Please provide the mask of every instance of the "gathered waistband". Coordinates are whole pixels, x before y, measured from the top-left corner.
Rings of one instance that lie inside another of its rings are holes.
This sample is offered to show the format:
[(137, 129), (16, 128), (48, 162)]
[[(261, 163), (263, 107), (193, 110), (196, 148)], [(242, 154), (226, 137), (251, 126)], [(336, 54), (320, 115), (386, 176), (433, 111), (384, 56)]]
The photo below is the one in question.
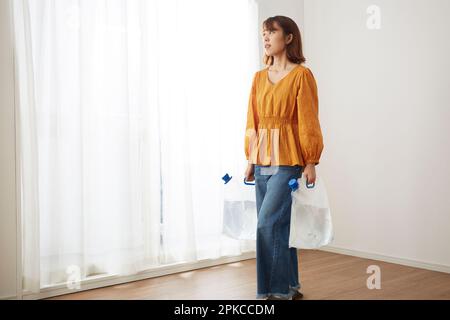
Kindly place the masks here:
[(279, 117), (273, 116), (275, 117), (260, 117), (259, 120), (259, 124), (263, 125), (266, 124), (297, 124), (298, 122), (297, 118)]

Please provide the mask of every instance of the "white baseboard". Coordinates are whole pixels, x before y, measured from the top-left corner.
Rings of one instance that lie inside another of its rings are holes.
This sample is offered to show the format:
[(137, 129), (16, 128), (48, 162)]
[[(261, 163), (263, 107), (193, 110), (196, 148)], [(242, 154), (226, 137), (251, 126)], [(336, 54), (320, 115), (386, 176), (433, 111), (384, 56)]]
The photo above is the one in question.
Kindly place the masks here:
[(333, 246), (324, 246), (318, 250), (324, 251), (347, 255), (370, 259), (388, 262), (408, 266), (446, 273), (450, 273), (450, 266), (430, 263), (414, 260), (402, 258), (395, 257), (373, 253), (344, 248)]

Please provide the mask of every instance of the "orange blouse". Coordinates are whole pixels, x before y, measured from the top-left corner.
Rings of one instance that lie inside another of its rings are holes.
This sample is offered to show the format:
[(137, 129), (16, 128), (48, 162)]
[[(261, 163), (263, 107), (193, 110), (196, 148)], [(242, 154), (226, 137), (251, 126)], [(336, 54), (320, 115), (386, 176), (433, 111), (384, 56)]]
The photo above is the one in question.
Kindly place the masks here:
[(258, 71), (254, 75), (249, 99), (247, 116), (245, 140), (245, 152), (247, 160), (251, 163), (261, 165), (299, 165), (304, 166), (311, 163), (318, 165), (323, 148), (323, 138), (319, 121), (318, 106), (318, 97), (316, 81), (311, 71), (308, 67), (299, 64), (274, 85), (268, 78), (268, 67)]

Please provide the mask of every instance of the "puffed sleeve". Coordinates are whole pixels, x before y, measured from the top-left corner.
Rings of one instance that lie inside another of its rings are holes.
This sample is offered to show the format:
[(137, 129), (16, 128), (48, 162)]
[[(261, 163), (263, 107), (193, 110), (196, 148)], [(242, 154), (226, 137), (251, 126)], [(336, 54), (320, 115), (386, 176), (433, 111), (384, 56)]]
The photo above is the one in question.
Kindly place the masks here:
[(257, 147), (257, 139), (258, 117), (256, 101), (256, 87), (258, 76), (258, 72), (256, 72), (253, 77), (252, 85), (249, 97), (248, 104), (247, 119), (246, 123), (245, 142), (245, 149), (246, 159), (249, 160), (251, 154), (253, 149)]
[(297, 104), (298, 122), (300, 145), (303, 158), (306, 164), (311, 164), (318, 165), (323, 148), (323, 138), (319, 121), (318, 98), (317, 85), (313, 74), (309, 68), (306, 68), (299, 78), (299, 90), (297, 96)]

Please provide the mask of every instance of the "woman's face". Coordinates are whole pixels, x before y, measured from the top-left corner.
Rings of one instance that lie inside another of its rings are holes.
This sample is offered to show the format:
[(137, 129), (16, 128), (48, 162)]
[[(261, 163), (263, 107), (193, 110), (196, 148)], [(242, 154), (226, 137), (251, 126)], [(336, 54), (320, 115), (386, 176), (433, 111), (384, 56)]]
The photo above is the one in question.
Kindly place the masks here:
[(265, 53), (268, 56), (274, 56), (279, 54), (285, 49), (286, 45), (286, 40), (282, 30), (279, 25), (275, 21), (274, 26), (274, 30), (269, 30), (263, 27), (262, 37)]

